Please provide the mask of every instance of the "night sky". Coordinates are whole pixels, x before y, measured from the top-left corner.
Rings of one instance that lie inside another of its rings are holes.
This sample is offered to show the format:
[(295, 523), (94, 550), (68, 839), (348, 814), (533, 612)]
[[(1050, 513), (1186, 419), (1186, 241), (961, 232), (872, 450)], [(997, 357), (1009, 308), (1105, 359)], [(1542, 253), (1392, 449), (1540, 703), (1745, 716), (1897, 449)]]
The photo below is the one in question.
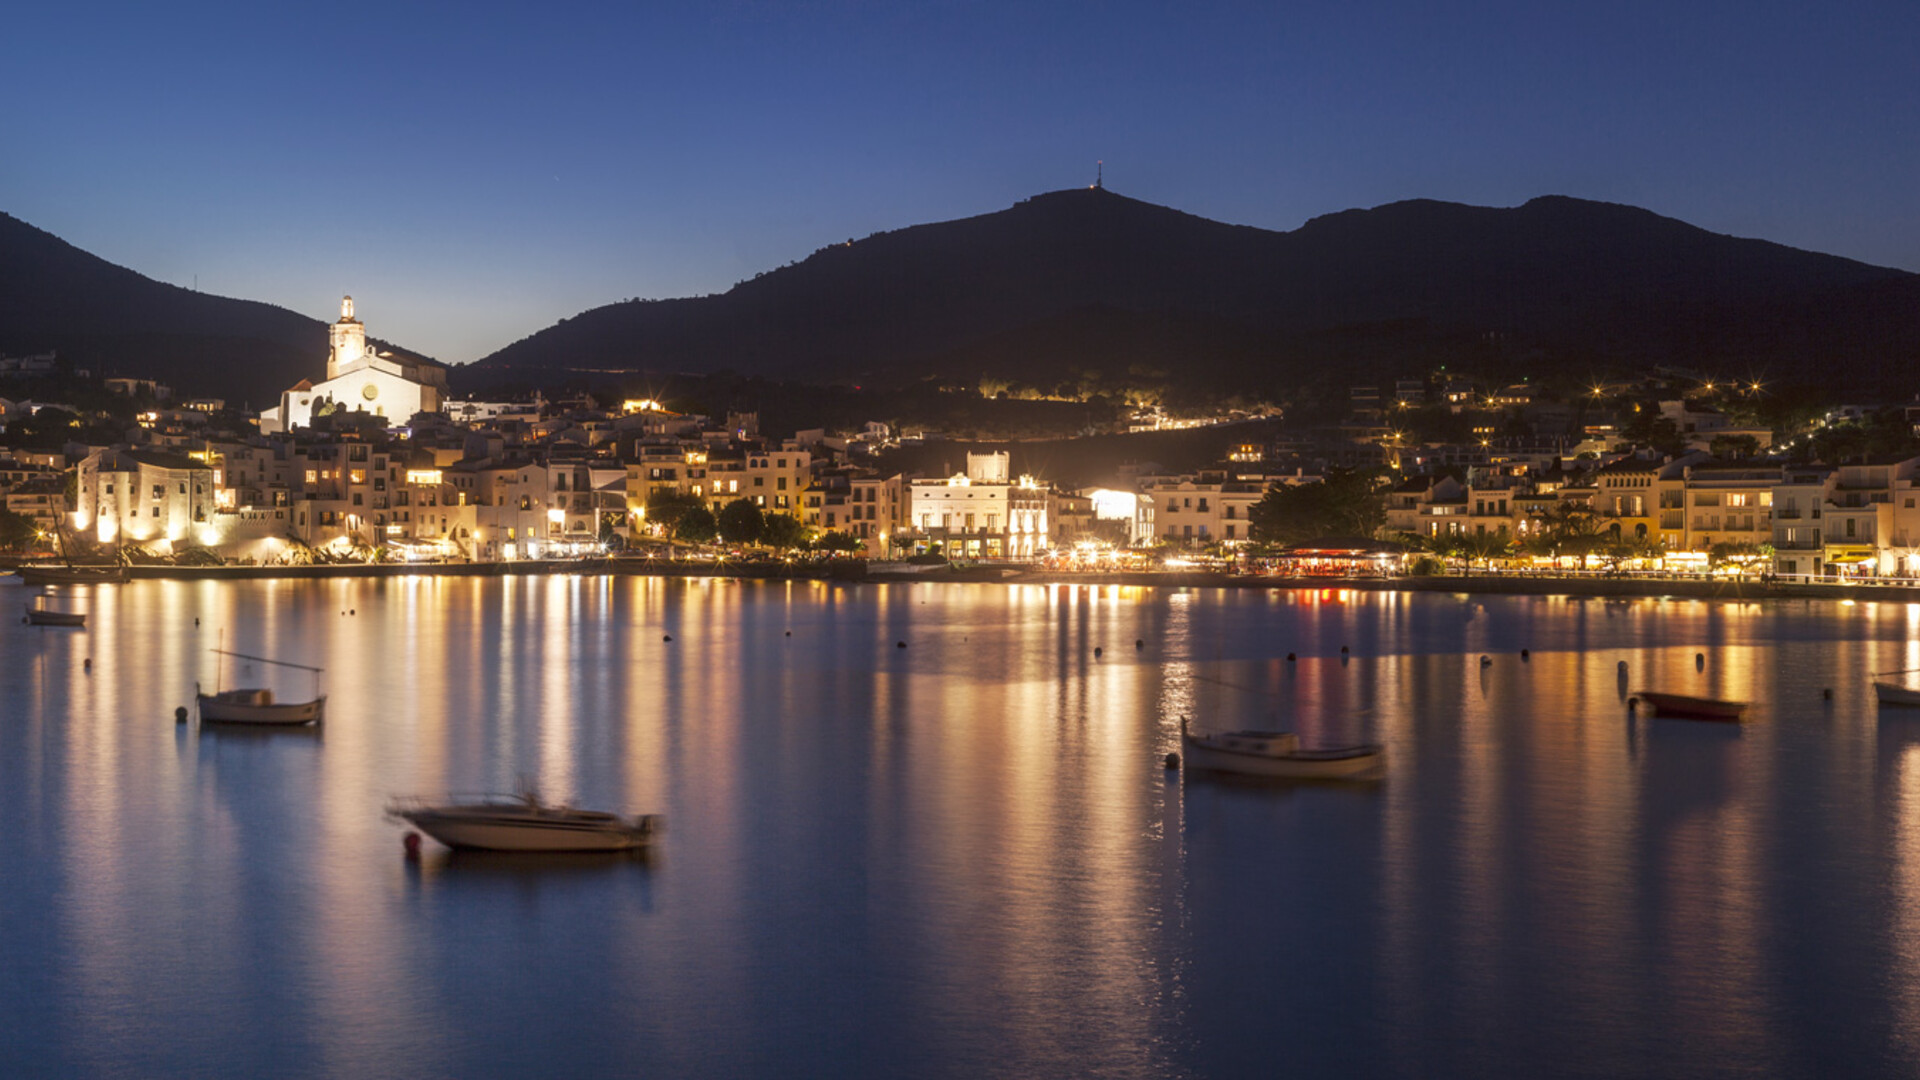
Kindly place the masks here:
[(331, 317), (349, 292), (372, 333), (453, 363), (469, 361), (573, 313), (617, 299), (701, 295), (869, 232), (995, 211), (1035, 193), (1090, 183), (1101, 158), (1110, 190), (1219, 220), (1287, 230), (1321, 214), (1419, 196), (1505, 207), (1548, 192), (1630, 203), (1716, 230), (1920, 271), (1920, 3), (1263, 3), (1259, 4), (837, 3), (334, 5), (63, 3), (10, 7), (0, 128), (0, 209), (159, 280)]

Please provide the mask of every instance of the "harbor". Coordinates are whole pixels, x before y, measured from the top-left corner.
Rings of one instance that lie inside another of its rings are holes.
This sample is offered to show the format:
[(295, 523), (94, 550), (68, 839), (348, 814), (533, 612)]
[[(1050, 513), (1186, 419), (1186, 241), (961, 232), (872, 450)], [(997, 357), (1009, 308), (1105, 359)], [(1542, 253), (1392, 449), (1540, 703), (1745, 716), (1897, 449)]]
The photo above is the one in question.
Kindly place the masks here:
[[(913, 1075), (1242, 1075), (1270, 1064), (1260, 1017), (1308, 1028), (1292, 1062), (1317, 1076), (1553, 1073), (1569, 1054), (1608, 1074), (1793, 1073), (1803, 1060), (1855, 1076), (1902, 1076), (1920, 1063), (1899, 1033), (1919, 1022), (1920, 972), (1893, 943), (1909, 934), (1920, 713), (1877, 703), (1874, 682), (1920, 666), (1909, 604), (914, 582), (880, 584), (552, 574), (150, 581), (72, 587), (91, 615), (84, 635), (0, 625), (0, 812), (17, 825), (2, 836), (8, 1059), (27, 1076), (196, 1068), (219, 1073), (464, 1075), (480, 1072)], [(672, 823), (636, 852), (406, 850), (405, 797), (517, 789), (525, 780), (552, 803)], [(1384, 747), (1378, 779), (1298, 781), (1165, 766), (1185, 716), (1215, 731), (1291, 733), (1302, 747)], [(324, 723), (284, 731), (175, 720), (195, 685), (279, 686), (269, 668), (209, 650), (326, 666)], [(1751, 704), (1741, 725), (1637, 714), (1627, 700), (1646, 688)], [(29, 591), (0, 578), (0, 600)]]

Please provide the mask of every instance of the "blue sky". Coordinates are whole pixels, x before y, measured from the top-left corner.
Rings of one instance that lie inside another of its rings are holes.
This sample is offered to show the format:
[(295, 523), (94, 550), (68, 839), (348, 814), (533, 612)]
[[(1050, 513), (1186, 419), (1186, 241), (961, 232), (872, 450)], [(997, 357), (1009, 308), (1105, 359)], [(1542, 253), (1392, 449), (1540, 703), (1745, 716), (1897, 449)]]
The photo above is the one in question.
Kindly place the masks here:
[(1091, 4), (1034, 2), (390, 5), (135, 4), (71, 1), (12, 10), (0, 137), (0, 209), (156, 279), (329, 317), (349, 291), (373, 333), (452, 362), (467, 362), (566, 316), (617, 299), (707, 294), (851, 236), (998, 210), (1032, 194), (1089, 183), (1100, 158), (1111, 190), (1220, 220), (1288, 230), (1317, 215), (1420, 196), (1504, 207), (1548, 192), (1630, 203), (1716, 230), (1920, 271), (1920, 3), (1451, 3)]

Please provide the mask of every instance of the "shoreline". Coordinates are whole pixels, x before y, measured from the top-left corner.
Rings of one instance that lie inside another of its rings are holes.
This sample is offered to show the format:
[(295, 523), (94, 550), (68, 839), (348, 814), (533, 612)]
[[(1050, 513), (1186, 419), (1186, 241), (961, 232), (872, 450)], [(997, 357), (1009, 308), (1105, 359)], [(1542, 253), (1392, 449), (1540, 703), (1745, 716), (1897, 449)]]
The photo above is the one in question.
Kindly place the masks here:
[(859, 559), (800, 564), (770, 561), (728, 564), (683, 560), (602, 558), (582, 560), (525, 560), (485, 563), (367, 564), (317, 564), (302, 566), (206, 566), (131, 565), (130, 580), (237, 580), (431, 576), (482, 577), (562, 574), (679, 577), (725, 577), (746, 580), (818, 580), (842, 584), (881, 583), (982, 583), (1180, 588), (1339, 590), (1631, 598), (1682, 597), (1696, 599), (1862, 599), (1920, 603), (1920, 586), (1765, 582), (1753, 580), (1607, 578), (1497, 575), (1375, 578), (1293, 578), (1206, 572), (1147, 572), (1078, 573), (994, 567), (872, 570)]

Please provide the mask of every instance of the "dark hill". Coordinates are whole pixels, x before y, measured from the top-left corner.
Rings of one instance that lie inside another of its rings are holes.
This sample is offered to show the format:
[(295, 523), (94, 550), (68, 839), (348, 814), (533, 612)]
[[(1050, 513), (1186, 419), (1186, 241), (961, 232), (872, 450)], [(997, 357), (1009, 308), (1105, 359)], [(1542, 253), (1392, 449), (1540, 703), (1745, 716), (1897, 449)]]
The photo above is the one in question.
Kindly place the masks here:
[(327, 324), (270, 304), (213, 296), (159, 282), (105, 261), (4, 213), (0, 213), (0, 352), (13, 355), (57, 351), (63, 359), (95, 373), (158, 379), (185, 395), (210, 395), (263, 408), (277, 401), (279, 392), (302, 379), (324, 375), (327, 352)]
[(1518, 370), (1567, 362), (1625, 368), (1669, 363), (1778, 377), (1817, 372), (1839, 391), (1908, 393), (1908, 369), (1920, 356), (1920, 275), (1713, 233), (1636, 208), (1555, 196), (1503, 210), (1421, 200), (1319, 217), (1289, 233), (1225, 225), (1095, 188), (1039, 195), (998, 213), (883, 233), (831, 247), (713, 297), (621, 303), (587, 311), (486, 357), (458, 375), (462, 382), (538, 372), (563, 380), (567, 369), (740, 372), (781, 378), (886, 382), (935, 375), (968, 381), (986, 375), (1038, 383), (1086, 372), (1158, 371), (1215, 392), (1266, 391), (1324, 379), (1392, 377), (1446, 362), (1505, 362)]

